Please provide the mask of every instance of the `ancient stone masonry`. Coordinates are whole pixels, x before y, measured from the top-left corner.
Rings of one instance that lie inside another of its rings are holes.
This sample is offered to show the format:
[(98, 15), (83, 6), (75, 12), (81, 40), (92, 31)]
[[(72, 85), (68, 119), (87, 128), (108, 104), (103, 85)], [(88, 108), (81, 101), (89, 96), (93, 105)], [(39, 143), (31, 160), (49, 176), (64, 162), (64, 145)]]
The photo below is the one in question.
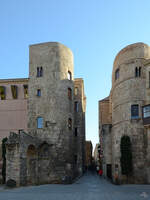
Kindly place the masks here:
[(7, 143), (7, 166), (6, 181), (11, 179), (16, 181), (17, 186), (24, 185), (29, 185), (51, 183), (70, 183), (78, 176), (82, 175), (84, 170), (85, 146), (85, 115), (86, 99), (84, 93), (84, 86), (83, 79), (74, 79), (73, 66), (73, 56), (71, 50), (59, 43), (49, 42), (30, 46), (30, 51), (28, 91), (27, 108), (27, 132), (20, 130), (19, 134), (11, 133)]
[(128, 181), (132, 183), (150, 183), (149, 162), (150, 155), (149, 146), (150, 141), (149, 138), (149, 126), (150, 122), (149, 118), (150, 90), (150, 66), (149, 62), (150, 56), (150, 48), (148, 45), (141, 43), (137, 43), (128, 46), (119, 52), (115, 59), (113, 68), (112, 77), (112, 88), (109, 97), (106, 99), (99, 101), (99, 130), (100, 140), (102, 151), (102, 155), (104, 175), (108, 177), (108, 174), (112, 173), (112, 178), (115, 183), (116, 178), (120, 183), (124, 182), (126, 177), (122, 174), (120, 162), (120, 143), (122, 135), (127, 135), (130, 137), (132, 145), (133, 167), (133, 172)]

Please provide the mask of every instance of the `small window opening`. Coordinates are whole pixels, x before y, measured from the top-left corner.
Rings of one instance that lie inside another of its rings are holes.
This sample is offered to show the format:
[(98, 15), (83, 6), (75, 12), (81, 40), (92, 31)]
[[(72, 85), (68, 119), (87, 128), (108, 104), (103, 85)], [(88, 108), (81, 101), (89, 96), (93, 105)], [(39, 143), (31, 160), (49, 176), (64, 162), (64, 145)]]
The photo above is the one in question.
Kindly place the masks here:
[(116, 81), (119, 77), (119, 70), (118, 68), (115, 72), (115, 79)]
[(41, 89), (37, 89), (37, 96), (40, 97), (41, 95)]
[(135, 71), (135, 77), (138, 77), (138, 68), (136, 66)]
[(72, 75), (70, 71), (68, 71), (68, 80), (72, 80)]
[(28, 98), (28, 85), (24, 85), (23, 88), (24, 86), (24, 98)]
[(37, 128), (43, 128), (43, 118), (42, 117), (38, 117), (37, 120)]
[(74, 155), (74, 163), (77, 164), (77, 155)]
[(76, 126), (75, 130), (74, 134), (75, 132), (75, 137), (79, 136), (78, 135), (78, 128)]
[(150, 116), (150, 105), (146, 105), (148, 106), (144, 106), (143, 109), (143, 118), (149, 118)]
[(4, 86), (0, 86), (0, 96), (1, 100), (5, 100), (6, 98), (6, 90)]
[(76, 86), (74, 91), (75, 95), (79, 94), (78, 93), (78, 88)]
[(138, 68), (137, 66), (135, 69), (135, 77), (141, 77), (141, 67)]
[(75, 112), (78, 112), (79, 110), (79, 103), (76, 101), (74, 104), (74, 108)]
[(13, 99), (17, 99), (18, 95), (18, 89), (16, 85), (11, 85), (11, 90)]
[(70, 117), (68, 120), (68, 127), (71, 131), (72, 127), (72, 119)]
[(131, 119), (135, 119), (139, 118), (139, 105), (131, 105)]
[(139, 67), (139, 77), (141, 77), (141, 67)]
[(42, 77), (43, 75), (43, 70), (42, 65), (41, 67), (37, 67), (37, 77)]
[(69, 100), (72, 100), (72, 89), (70, 88), (68, 88), (68, 96)]

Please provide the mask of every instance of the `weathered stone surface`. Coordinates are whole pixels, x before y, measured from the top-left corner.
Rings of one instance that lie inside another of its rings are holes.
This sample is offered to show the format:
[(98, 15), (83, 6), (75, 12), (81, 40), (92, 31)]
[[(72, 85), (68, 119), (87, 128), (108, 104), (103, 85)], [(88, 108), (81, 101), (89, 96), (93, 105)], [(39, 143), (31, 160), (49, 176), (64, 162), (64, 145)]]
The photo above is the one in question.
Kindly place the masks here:
[[(71, 50), (59, 43), (52, 42), (50, 43), (45, 43), (30, 46), (30, 60), (29, 79), (28, 86), (29, 90), (28, 107), (28, 134), (21, 130), (19, 134), (11, 133), (7, 145), (7, 180), (12, 179), (16, 181), (17, 186), (22, 185), (30, 185), (52, 183), (63, 183), (66, 176), (66, 182), (71, 182), (76, 177), (82, 175), (84, 169), (85, 149), (85, 113), (86, 101), (84, 93), (84, 84), (82, 79), (74, 79), (73, 74), (73, 56)], [(37, 117), (43, 117), (43, 124), (41, 128), (37, 128)], [(38, 77), (37, 74), (37, 70), (40, 66), (43, 69), (42, 76)], [(78, 93), (74, 96), (74, 87), (78, 88)], [(41, 89), (41, 96), (37, 96), (37, 90)], [(78, 102), (78, 107), (76, 110), (74, 106), (75, 101)], [(78, 128), (78, 134), (75, 136), (75, 128)], [(68, 92), (68, 88), (71, 92), (71, 96)], [(71, 118), (71, 124), (68, 123)], [(67, 76), (70, 75), (70, 80)]]
[[(100, 101), (100, 133), (101, 143), (103, 147), (104, 152), (103, 153), (103, 164), (105, 165), (109, 162), (112, 166), (113, 181), (117, 176), (120, 183), (124, 178), (121, 173), (120, 158), (120, 141), (122, 136), (126, 135), (130, 136), (132, 144), (133, 168), (133, 176), (129, 178), (131, 182), (138, 183), (149, 183), (149, 174), (147, 164), (150, 154), (149, 147), (148, 128), (146, 131), (143, 124), (142, 115), (142, 107), (146, 104), (150, 103), (149, 82), (149, 78), (150, 68), (147, 60), (150, 58), (150, 48), (148, 45), (141, 43), (135, 43), (137, 44), (130, 45), (121, 50), (116, 57), (114, 63), (112, 75), (112, 87), (110, 95), (107, 100)], [(131, 105), (139, 105), (139, 117), (136, 119), (131, 119)], [(140, 76), (135, 76), (136, 68), (141, 69)], [(112, 124), (112, 128), (106, 130), (105, 126), (109, 124), (109, 123)], [(116, 71), (119, 70), (119, 76), (120, 77), (116, 78)], [(111, 149), (112, 156), (110, 160), (110, 152), (106, 148)], [(106, 164), (104, 162), (107, 158), (109, 160)], [(108, 119), (112, 119), (111, 123)]]

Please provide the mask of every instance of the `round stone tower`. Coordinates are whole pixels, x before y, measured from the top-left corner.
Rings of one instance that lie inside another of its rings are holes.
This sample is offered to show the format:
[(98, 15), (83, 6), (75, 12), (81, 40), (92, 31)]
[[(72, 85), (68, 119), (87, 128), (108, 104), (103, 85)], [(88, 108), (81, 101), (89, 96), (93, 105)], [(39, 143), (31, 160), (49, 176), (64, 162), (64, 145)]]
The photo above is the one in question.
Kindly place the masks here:
[[(41, 141), (48, 143), (51, 147), (50, 152), (53, 152), (53, 155), (61, 162), (71, 163), (72, 157), (72, 141), (73, 133), (72, 135), (74, 121), (73, 108), (73, 93), (74, 89), (73, 78), (74, 73), (73, 68), (73, 56), (71, 50), (65, 46), (59, 43), (53, 42), (44, 43), (30, 46), (29, 75), (29, 87), (28, 110), (28, 131), (31, 135), (36, 137)], [(60, 165), (63, 166), (63, 164)]]
[(145, 78), (146, 74), (145, 67), (143, 64), (144, 60), (150, 57), (149, 46), (143, 43), (137, 43), (128, 46), (121, 50), (116, 57), (114, 63), (112, 75), (112, 97), (111, 95), (112, 101), (112, 171), (113, 175), (118, 174), (121, 179), (120, 154), (120, 145), (121, 137), (124, 135), (129, 135), (132, 143), (133, 161), (133, 177), (135, 181), (139, 183), (144, 181), (143, 179), (146, 175), (143, 169), (145, 163), (144, 150), (144, 129), (142, 119), (142, 109), (141, 109), (144, 104), (145, 96), (145, 86), (146, 82)]

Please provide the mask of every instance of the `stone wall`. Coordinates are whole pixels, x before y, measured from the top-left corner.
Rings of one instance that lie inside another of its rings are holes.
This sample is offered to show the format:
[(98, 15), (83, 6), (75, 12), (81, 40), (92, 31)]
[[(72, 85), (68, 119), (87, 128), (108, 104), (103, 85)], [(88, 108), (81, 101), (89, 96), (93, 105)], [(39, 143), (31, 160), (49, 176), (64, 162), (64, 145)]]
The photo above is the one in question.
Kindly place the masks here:
[[(77, 157), (77, 167), (76, 165), (78, 175), (82, 175), (83, 172), (85, 167), (85, 120), (86, 102), (86, 98), (84, 92), (84, 86), (83, 79), (80, 78), (76, 79), (75, 78), (74, 87), (76, 91), (74, 92), (74, 142), (75, 150)], [(77, 133), (75, 133), (76, 132), (77, 130)]]
[(100, 126), (102, 124), (111, 124), (111, 117), (110, 104), (109, 97), (108, 97), (100, 101), (99, 102), (99, 109), (98, 107), (99, 111), (99, 122)]
[(0, 184), (2, 184), (2, 163), (3, 165), (2, 158), (2, 145), (0, 143)]
[(85, 165), (87, 169), (92, 165), (92, 153), (93, 149), (92, 142), (90, 141), (86, 141), (85, 144), (86, 159)]

